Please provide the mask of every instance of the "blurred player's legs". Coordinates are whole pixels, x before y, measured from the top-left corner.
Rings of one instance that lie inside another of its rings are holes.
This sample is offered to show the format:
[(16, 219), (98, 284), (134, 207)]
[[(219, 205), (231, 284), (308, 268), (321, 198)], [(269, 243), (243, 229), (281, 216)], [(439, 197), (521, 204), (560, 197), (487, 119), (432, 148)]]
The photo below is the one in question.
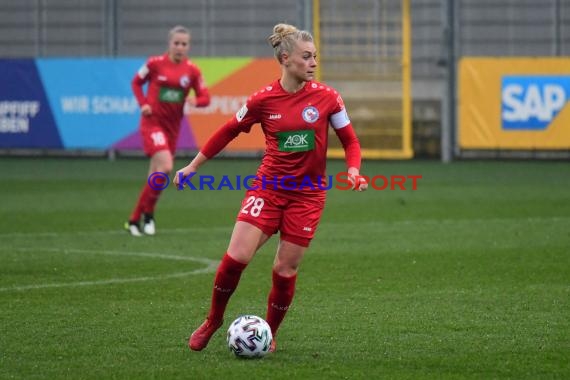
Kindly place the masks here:
[[(126, 226), (129, 233), (133, 236), (141, 236), (143, 232), (145, 235), (155, 235), (156, 229), (154, 215), (154, 209), (163, 189), (152, 188), (147, 180), (140, 194), (139, 198), (131, 214), (128, 222)], [(169, 175), (172, 170), (173, 164), (173, 156), (170, 150), (166, 149), (162, 149), (154, 153), (151, 158), (148, 176), (156, 172), (160, 172)], [(141, 233), (140, 222), (141, 216), (143, 216), (143, 227)]]
[(142, 235), (139, 224), (138, 222), (134, 222), (128, 221), (130, 222), (125, 222), (124, 228), (129, 232), (131, 236), (138, 237), (142, 236)]
[(143, 214), (143, 233), (146, 235), (155, 235), (155, 223), (153, 214)]

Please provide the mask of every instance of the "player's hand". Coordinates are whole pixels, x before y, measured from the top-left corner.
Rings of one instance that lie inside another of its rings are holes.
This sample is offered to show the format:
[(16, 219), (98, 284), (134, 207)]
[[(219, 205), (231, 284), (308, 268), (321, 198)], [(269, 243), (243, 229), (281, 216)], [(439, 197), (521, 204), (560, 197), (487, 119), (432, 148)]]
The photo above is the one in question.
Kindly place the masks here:
[(187, 97), (183, 108), (183, 112), (185, 115), (189, 115), (192, 111), (192, 109), (196, 108), (196, 99), (193, 97)]
[(186, 104), (191, 107), (196, 107), (196, 98), (194, 97), (189, 97), (187, 98), (186, 99)]
[(182, 183), (182, 187), (180, 187), (181, 180), (182, 178), (182, 181), (192, 173), (196, 173), (197, 172), (197, 168), (190, 164), (185, 167), (177, 171), (173, 179), (173, 183), (175, 184), (177, 189), (182, 190), (185, 185), (186, 184)]
[(354, 191), (360, 191), (358, 192), (366, 191), (368, 187), (368, 183), (365, 177), (360, 175), (355, 178), (355, 180), (353, 190)]
[(144, 116), (148, 116), (152, 114), (152, 109), (150, 105), (148, 104), (144, 104), (141, 108), (141, 114)]
[(188, 165), (181, 169), (176, 172), (174, 177), (173, 182), (178, 190), (183, 190), (184, 186), (188, 185), (189, 187), (193, 187), (192, 183), (190, 182), (193, 176), (197, 173), (199, 168), (202, 164), (209, 159), (202, 153), (198, 152), (194, 158)]
[(352, 185), (353, 192), (354, 191), (366, 191), (368, 187), (368, 181), (366, 177), (367, 176), (364, 176), (360, 175), (359, 170), (356, 168), (352, 167), (348, 169), (348, 174), (349, 174), (348, 178)]

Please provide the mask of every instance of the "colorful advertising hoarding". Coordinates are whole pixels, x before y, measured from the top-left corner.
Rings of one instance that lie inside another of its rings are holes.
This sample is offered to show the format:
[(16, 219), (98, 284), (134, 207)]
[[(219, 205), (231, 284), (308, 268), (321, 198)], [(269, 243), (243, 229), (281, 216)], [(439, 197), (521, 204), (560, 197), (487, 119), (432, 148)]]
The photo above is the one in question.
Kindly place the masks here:
[[(48, 59), (0, 60), (0, 148), (90, 149), (101, 150), (142, 150), (142, 143), (138, 132), (139, 120), (139, 108), (131, 90), (131, 80), (145, 59), (102, 59)], [(212, 97), (210, 107), (195, 110), (182, 121), (178, 149), (197, 150), (214, 131), (237, 112), (249, 95), (279, 77), (279, 66), (274, 59), (228, 58), (199, 58), (193, 60), (200, 66)], [(228, 146), (229, 151), (263, 151), (264, 139), (260, 128), (253, 128), (251, 133), (245, 134)]]

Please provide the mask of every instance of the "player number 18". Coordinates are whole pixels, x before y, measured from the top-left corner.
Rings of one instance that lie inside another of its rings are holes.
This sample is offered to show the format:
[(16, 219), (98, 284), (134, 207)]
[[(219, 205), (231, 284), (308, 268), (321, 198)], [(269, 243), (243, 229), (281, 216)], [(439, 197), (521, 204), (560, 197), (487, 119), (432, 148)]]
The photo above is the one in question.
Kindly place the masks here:
[(161, 132), (153, 132), (151, 135), (151, 137), (155, 146), (158, 146), (165, 145), (165, 142), (166, 143), (164, 134)]

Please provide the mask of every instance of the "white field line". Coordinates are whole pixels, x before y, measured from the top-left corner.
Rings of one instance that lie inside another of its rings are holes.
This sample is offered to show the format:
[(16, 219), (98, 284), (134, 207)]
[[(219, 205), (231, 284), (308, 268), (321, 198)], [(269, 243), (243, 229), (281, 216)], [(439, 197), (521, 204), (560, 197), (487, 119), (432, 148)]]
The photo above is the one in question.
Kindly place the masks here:
[[(0, 239), (14, 237), (49, 237), (74, 236), (121, 235), (128, 237), (128, 232), (121, 229), (117, 229), (115, 230), (83, 231), (55, 232), (22, 232), (0, 233)], [(225, 227), (200, 227), (184, 228), (160, 229), (159, 234), (185, 234), (194, 231), (226, 231), (231, 232), (233, 226), (227, 226)]]
[(52, 283), (4, 287), (0, 287), (0, 292), (21, 291), (30, 290), (51, 288), (74, 287), (129, 283), (155, 281), (182, 277), (199, 274), (215, 272), (218, 265), (218, 261), (205, 258), (201, 258), (188, 256), (168, 255), (156, 253), (138, 252), (131, 252), (104, 250), (63, 249), (44, 249), (16, 248), (17, 251), (37, 251), (60, 252), (67, 254), (71, 253), (88, 254), (96, 254), (153, 258), (168, 260), (185, 261), (197, 262), (205, 265), (204, 268), (197, 269), (190, 271), (159, 275), (128, 278), (115, 278), (103, 280), (71, 282), (67, 283)]
[[(375, 221), (357, 222), (348, 223), (344, 222), (332, 222), (322, 221), (320, 226), (367, 225), (395, 226), (404, 225), (435, 225), (450, 224), (454, 225), (461, 224), (478, 224), (501, 223), (524, 222), (528, 223), (547, 222), (558, 222), (570, 220), (570, 217), (554, 216), (552, 217), (503, 218), (455, 219), (435, 219), (413, 220), (385, 221), (379, 220)], [(0, 239), (15, 237), (58, 237), (65, 236), (116, 235), (123, 235), (128, 236), (127, 232), (121, 229), (114, 230), (92, 231), (47, 232), (16, 232), (0, 233)], [(203, 231), (207, 232), (214, 231), (226, 231), (230, 234), (234, 225), (229, 226), (207, 227), (196, 227), (182, 228), (160, 229), (159, 234), (185, 234), (195, 231)]]
[[(158, 253), (130, 252), (103, 250), (57, 249), (37, 249), (17, 248), (14, 250), (25, 251), (50, 251), (68, 253), (82, 253), (116, 255), (145, 257), (174, 260), (199, 262), (205, 264), (205, 268), (195, 270), (164, 275), (129, 278), (122, 278), (94, 281), (85, 281), (69, 283), (56, 283), (16, 286), (0, 288), (0, 292), (50, 288), (71, 287), (140, 282), (161, 280), (198, 274), (215, 272), (218, 262), (210, 259), (186, 256), (166, 255)], [(480, 223), (501, 223), (524, 222), (530, 223), (551, 222), (567, 222), (570, 217), (529, 217), (527, 218), (500, 218), (478, 219), (446, 219), (442, 220), (430, 219), (410, 221), (406, 220), (390, 222), (380, 221), (370, 221), (362, 223), (347, 223), (323, 222), (323, 226), (363, 225), (397, 226), (402, 225), (434, 225), (449, 224), (456, 225), (461, 223), (465, 224)], [(54, 237), (74, 235), (80, 236), (99, 235), (126, 235), (126, 231), (116, 230), (106, 231), (80, 231), (31, 233), (33, 232), (0, 233), (0, 238), (21, 237)], [(194, 227), (190, 228), (161, 229), (160, 233), (171, 234), (186, 234), (193, 231), (231, 231), (231, 227)], [(0, 249), (4, 248), (0, 244)]]

